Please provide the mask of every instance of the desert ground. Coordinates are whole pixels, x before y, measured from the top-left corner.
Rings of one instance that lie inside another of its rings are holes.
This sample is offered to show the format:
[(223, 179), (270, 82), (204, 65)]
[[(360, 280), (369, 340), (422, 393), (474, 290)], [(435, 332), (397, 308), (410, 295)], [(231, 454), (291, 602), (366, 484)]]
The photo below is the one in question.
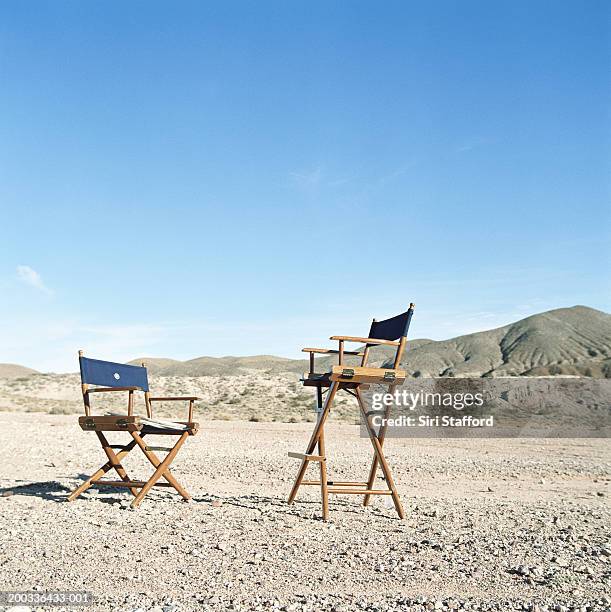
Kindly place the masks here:
[[(86, 590), (94, 593), (96, 610), (366, 610), (611, 610), (611, 446), (608, 440), (423, 440), (389, 439), (385, 448), (408, 516), (399, 521), (387, 497), (378, 497), (365, 509), (356, 496), (332, 496), (330, 522), (321, 522), (317, 487), (302, 488), (295, 505), (285, 503), (298, 465), (286, 452), (303, 451), (313, 424), (209, 420), (200, 418), (200, 435), (188, 440), (172, 471), (194, 496), (188, 504), (167, 489), (156, 489), (136, 511), (128, 508), (130, 495), (125, 489), (90, 490), (72, 504), (65, 501), (66, 494), (105, 460), (94, 433), (80, 431), (76, 416), (3, 411), (0, 415), (0, 512), (3, 533), (0, 545), (0, 576), (4, 590)], [(326, 430), (331, 477), (360, 480), (368, 471), (371, 448), (354, 424), (334, 422)], [(147, 476), (151, 469), (133, 453), (125, 464), (131, 475)]]
[[(312, 390), (303, 387), (295, 373), (289, 372), (268, 372), (257, 370), (248, 370), (239, 375), (175, 376), (149, 376), (150, 386), (157, 396), (194, 395), (202, 399), (198, 405), (204, 409), (206, 420), (238, 420), (292, 422), (313, 422), (316, 416), (313, 411), (314, 397)], [(79, 374), (35, 374), (12, 378), (0, 378), (0, 411), (37, 412), (47, 412), (51, 414), (82, 414), (83, 405)], [(355, 400), (345, 394), (334, 402), (333, 420), (354, 423), (358, 416)], [(95, 398), (92, 402), (98, 411), (125, 409), (126, 403), (125, 394), (113, 394), (102, 398)], [(173, 403), (155, 404), (156, 416), (177, 418), (182, 408)], [(136, 400), (140, 412), (144, 414), (143, 400), (141, 394)]]

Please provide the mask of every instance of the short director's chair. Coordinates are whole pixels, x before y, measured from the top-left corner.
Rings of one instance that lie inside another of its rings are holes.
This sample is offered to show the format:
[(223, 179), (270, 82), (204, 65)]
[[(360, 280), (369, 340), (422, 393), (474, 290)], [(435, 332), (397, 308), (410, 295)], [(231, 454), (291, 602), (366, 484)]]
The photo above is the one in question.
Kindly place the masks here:
[[(368, 337), (333, 336), (329, 339), (339, 341), (338, 350), (311, 348), (302, 349), (310, 355), (310, 371), (301, 379), (305, 386), (315, 387), (317, 394), (318, 419), (305, 453), (289, 453), (290, 457), (301, 459), (301, 465), (288, 500), (289, 505), (294, 501), (301, 485), (318, 485), (321, 491), (323, 520), (328, 520), (328, 494), (350, 494), (363, 495), (363, 505), (368, 506), (372, 495), (391, 495), (399, 518), (404, 519), (404, 511), (388, 464), (383, 452), (383, 446), (387, 428), (384, 424), (376, 431), (370, 421), (362, 394), (371, 384), (388, 385), (388, 390), (392, 393), (395, 387), (403, 383), (406, 377), (406, 371), (398, 369), (406, 346), (406, 339), (415, 305), (410, 303), (409, 309), (400, 315), (381, 321), (373, 320)], [(340, 390), (356, 397), (374, 452), (373, 458), (367, 481), (355, 482), (328, 480), (324, 428), (335, 397)], [(396, 351), (390, 368), (367, 367), (370, 348), (378, 345), (396, 347)], [(338, 363), (325, 373), (315, 373), (315, 354), (338, 355)], [(320, 480), (303, 480), (310, 462), (319, 463)], [(378, 466), (382, 471), (387, 489), (374, 489)], [(346, 365), (343, 358), (348, 355), (362, 358), (359, 366)], [(346, 342), (364, 344), (362, 350), (348, 351), (343, 348)], [(386, 407), (385, 423), (390, 413), (390, 407)]]
[[(86, 358), (79, 350), (80, 374), (85, 416), (79, 418), (79, 425), (85, 431), (95, 431), (108, 460), (104, 465), (69, 495), (68, 501), (72, 501), (93, 485), (116, 487), (126, 487), (135, 496), (130, 507), (137, 508), (152, 487), (172, 487), (186, 500), (190, 500), (190, 495), (171, 473), (169, 467), (187, 438), (197, 433), (198, 424), (193, 421), (194, 402), (200, 398), (194, 397), (150, 397), (147, 370), (144, 364), (137, 366)], [(91, 415), (91, 394), (127, 391), (127, 414), (108, 414), (101, 416)], [(121, 462), (135, 447), (139, 447), (155, 470), (147, 481), (131, 480)], [(153, 419), (153, 402), (188, 401), (188, 421), (169, 421)], [(177, 440), (172, 447), (149, 446), (143, 441), (144, 436), (178, 436)], [(128, 432), (132, 439), (126, 444), (109, 444), (105, 432)], [(134, 392), (143, 392), (147, 416), (134, 415)], [(113, 468), (121, 480), (102, 480), (103, 476)], [(164, 451), (168, 454), (161, 460), (154, 451)]]

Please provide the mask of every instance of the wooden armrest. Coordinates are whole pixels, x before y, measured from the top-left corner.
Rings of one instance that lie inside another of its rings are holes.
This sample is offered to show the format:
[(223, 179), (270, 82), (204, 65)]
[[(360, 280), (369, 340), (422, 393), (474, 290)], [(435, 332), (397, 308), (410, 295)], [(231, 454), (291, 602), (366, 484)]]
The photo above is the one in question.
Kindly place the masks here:
[(193, 421), (193, 416), (194, 402), (201, 399), (201, 398), (194, 396), (185, 396), (181, 397), (150, 397), (149, 400), (151, 402), (156, 401), (160, 402), (167, 401), (189, 401), (188, 410), (188, 421), (191, 422)]
[(126, 415), (122, 416), (116, 415), (109, 415), (99, 416), (83, 416), (79, 417), (79, 424), (81, 428), (86, 431), (140, 431), (142, 428), (142, 424), (138, 415)]
[(150, 397), (149, 400), (152, 401), (196, 401), (201, 399), (201, 398), (194, 396), (186, 396), (182, 397)]
[(389, 368), (362, 367), (356, 366), (345, 366), (339, 365), (332, 367), (330, 380), (343, 382), (366, 383), (397, 384), (402, 384), (405, 379), (407, 374), (405, 370)]
[(96, 388), (87, 388), (86, 393), (106, 392), (123, 391), (141, 391), (143, 388), (135, 386), (131, 386), (129, 387), (120, 387), (106, 388), (102, 387)]
[[(339, 351), (334, 349), (310, 348), (304, 348), (302, 352), (316, 353), (325, 354), (339, 354)], [(352, 351), (343, 351), (343, 355), (363, 356), (364, 352)]]
[(380, 339), (359, 337), (349, 336), (333, 336), (329, 339), (333, 340), (353, 342), (364, 343), (372, 345), (378, 345), (399, 346), (399, 341), (392, 341)]

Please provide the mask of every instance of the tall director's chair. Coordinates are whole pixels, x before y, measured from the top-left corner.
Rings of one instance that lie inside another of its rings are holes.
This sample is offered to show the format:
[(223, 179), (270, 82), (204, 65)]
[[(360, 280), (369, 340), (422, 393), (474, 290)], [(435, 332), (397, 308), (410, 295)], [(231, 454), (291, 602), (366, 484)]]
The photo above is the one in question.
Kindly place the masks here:
[[(338, 350), (313, 348), (303, 348), (310, 356), (310, 370), (302, 379), (303, 385), (316, 387), (319, 416), (305, 453), (289, 452), (289, 456), (302, 461), (288, 500), (289, 504), (293, 503), (301, 485), (320, 485), (323, 521), (328, 519), (328, 494), (350, 494), (363, 495), (363, 505), (368, 506), (372, 495), (391, 495), (398, 516), (403, 519), (405, 515), (389, 466), (383, 452), (383, 446), (387, 428), (386, 424), (390, 411), (388, 406), (383, 424), (376, 433), (369, 419), (362, 394), (370, 384), (387, 384), (391, 392), (406, 379), (406, 371), (398, 369), (406, 346), (406, 339), (415, 306), (412, 302), (406, 312), (382, 321), (373, 320), (368, 337), (333, 336), (329, 339), (339, 341)], [(373, 458), (367, 481), (359, 482), (331, 481), (327, 479), (324, 427), (336, 395), (340, 390), (356, 397), (374, 452)], [(370, 348), (378, 345), (396, 347), (392, 368), (381, 368), (367, 367)], [(338, 363), (329, 372), (315, 373), (315, 354), (338, 355)], [(310, 462), (319, 463), (320, 480), (303, 480)], [(378, 468), (382, 471), (388, 489), (373, 489)], [(362, 357), (360, 366), (346, 366), (343, 361), (346, 355)], [(346, 342), (365, 344), (360, 351), (348, 351), (343, 348)]]

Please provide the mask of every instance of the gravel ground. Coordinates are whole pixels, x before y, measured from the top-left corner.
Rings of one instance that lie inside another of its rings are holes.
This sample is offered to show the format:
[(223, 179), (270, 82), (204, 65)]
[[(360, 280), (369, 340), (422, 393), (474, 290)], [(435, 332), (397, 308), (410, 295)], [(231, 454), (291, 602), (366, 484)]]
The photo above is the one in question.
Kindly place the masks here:
[[(89, 590), (97, 597), (94, 609), (107, 610), (354, 610), (611, 610), (611, 443), (607, 440), (388, 440), (386, 449), (408, 517), (398, 521), (388, 497), (377, 497), (371, 508), (363, 508), (355, 496), (332, 496), (330, 522), (321, 522), (319, 497), (314, 487), (303, 487), (295, 505), (285, 504), (299, 462), (287, 458), (287, 450), (303, 452), (312, 424), (205, 422), (198, 436), (187, 441), (172, 470), (194, 496), (189, 504), (162, 488), (149, 495), (138, 511), (127, 509), (130, 494), (123, 490), (91, 491), (72, 503), (65, 503), (66, 492), (104, 461), (94, 434), (80, 431), (75, 416), (0, 413), (0, 514), (1, 518), (0, 577), (4, 590)], [(335, 478), (360, 479), (367, 473), (371, 447), (354, 425), (332, 424), (327, 429), (329, 466)], [(124, 465), (134, 474), (149, 475), (145, 461), (134, 456)]]

